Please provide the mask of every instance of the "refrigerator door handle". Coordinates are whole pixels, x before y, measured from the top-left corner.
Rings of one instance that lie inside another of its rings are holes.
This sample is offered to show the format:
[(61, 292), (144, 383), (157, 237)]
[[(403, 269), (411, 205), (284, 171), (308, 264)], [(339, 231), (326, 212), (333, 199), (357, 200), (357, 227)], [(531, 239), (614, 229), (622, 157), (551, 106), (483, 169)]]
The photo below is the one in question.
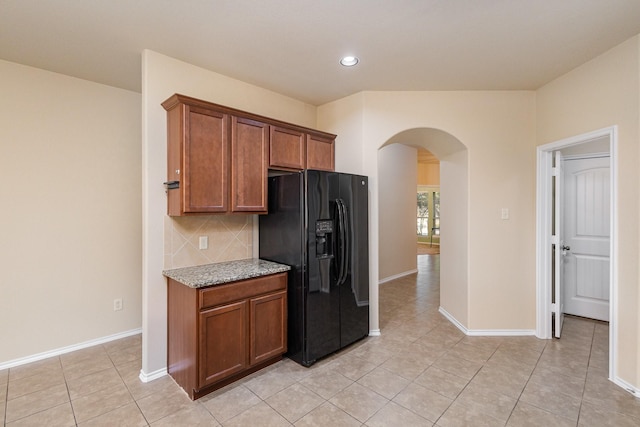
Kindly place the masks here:
[(343, 261), (344, 269), (343, 273), (342, 284), (346, 282), (349, 269), (349, 257), (351, 245), (350, 239), (349, 220), (348, 216), (347, 205), (341, 199), (341, 203), (343, 208), (343, 219), (344, 241), (344, 263)]
[(335, 254), (335, 261), (336, 269), (335, 274), (336, 280), (336, 284), (338, 287), (341, 283), (343, 264), (342, 250), (343, 246), (342, 235), (342, 212), (340, 204), (340, 199), (335, 199), (335, 216), (336, 224), (335, 243), (336, 247)]
[(346, 280), (348, 269), (348, 244), (349, 244), (347, 228), (348, 223), (346, 206), (343, 200), (337, 198), (336, 203), (338, 214), (338, 228), (339, 248), (340, 246), (339, 255), (340, 265), (339, 265), (337, 285), (342, 285)]

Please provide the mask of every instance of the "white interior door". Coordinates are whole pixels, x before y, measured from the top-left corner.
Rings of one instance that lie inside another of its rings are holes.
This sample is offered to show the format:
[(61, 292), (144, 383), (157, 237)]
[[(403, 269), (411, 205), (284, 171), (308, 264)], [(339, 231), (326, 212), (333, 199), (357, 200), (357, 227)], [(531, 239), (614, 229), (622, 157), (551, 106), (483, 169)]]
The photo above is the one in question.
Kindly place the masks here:
[(595, 157), (597, 158), (565, 159), (563, 163), (564, 211), (561, 239), (568, 248), (563, 263), (564, 313), (606, 321), (609, 321), (610, 253), (610, 178), (609, 157)]
[(554, 213), (552, 242), (553, 248), (552, 252), (553, 256), (552, 267), (553, 275), (552, 286), (554, 291), (553, 294), (554, 336), (560, 339), (564, 315), (563, 292), (563, 277), (564, 273), (563, 262), (564, 257), (563, 254), (562, 228), (563, 208), (563, 190), (562, 155), (560, 151), (555, 151), (555, 165), (553, 169), (554, 182), (553, 201), (553, 207)]

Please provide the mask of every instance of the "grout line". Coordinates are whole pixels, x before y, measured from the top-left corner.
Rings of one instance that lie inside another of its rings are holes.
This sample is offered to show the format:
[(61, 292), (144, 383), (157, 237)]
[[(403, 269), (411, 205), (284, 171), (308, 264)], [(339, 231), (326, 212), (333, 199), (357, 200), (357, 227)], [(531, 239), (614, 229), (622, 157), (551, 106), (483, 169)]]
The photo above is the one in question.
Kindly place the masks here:
[[(512, 409), (507, 419), (506, 423), (507, 425), (513, 414), (518, 404), (522, 400), (520, 400), (534, 373), (547, 347), (547, 343), (545, 343), (544, 346), (540, 352), (535, 364), (524, 385), (516, 400), (516, 403)], [(525, 403), (527, 402), (522, 402)]]
[(3, 403), (4, 407), (3, 418), (3, 426), (6, 426), (6, 419), (8, 400), (8, 395), (9, 375), (9, 368), (7, 371), (7, 382), (5, 385), (5, 398)]
[(589, 350), (589, 356), (587, 364), (587, 371), (584, 378), (583, 389), (580, 400), (580, 404), (578, 414), (578, 418), (577, 425), (581, 424), (580, 423), (580, 419), (582, 414), (582, 409), (584, 401), (584, 395), (586, 390), (587, 384), (587, 380), (589, 373), (589, 367), (591, 362), (591, 358), (593, 350), (596, 328), (594, 323), (593, 328), (591, 336), (591, 344)]
[(76, 416), (75, 411), (70, 394), (69, 386), (67, 380), (66, 376), (64, 376), (64, 370), (62, 367), (62, 362), (59, 356), (58, 357), (59, 361), (61, 365), (66, 391), (67, 389), (68, 400), (70, 407), (72, 411), (72, 415), (74, 419), (74, 423), (77, 427), (78, 421)]

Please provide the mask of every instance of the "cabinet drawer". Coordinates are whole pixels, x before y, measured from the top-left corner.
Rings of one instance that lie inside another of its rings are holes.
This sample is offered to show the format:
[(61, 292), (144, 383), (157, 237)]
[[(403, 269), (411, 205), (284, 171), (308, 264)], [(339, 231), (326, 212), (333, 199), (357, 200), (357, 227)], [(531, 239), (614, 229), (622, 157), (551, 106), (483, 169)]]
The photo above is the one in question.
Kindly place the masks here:
[(199, 308), (203, 309), (211, 307), (276, 291), (286, 288), (287, 273), (279, 273), (277, 274), (260, 277), (208, 288), (201, 289), (199, 293)]

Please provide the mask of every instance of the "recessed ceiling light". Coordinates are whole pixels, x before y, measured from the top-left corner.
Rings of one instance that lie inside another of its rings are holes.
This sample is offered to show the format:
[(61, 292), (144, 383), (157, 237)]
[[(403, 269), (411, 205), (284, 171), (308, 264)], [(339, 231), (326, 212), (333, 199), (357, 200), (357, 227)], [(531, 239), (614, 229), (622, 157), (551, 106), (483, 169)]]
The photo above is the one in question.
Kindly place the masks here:
[(340, 64), (347, 67), (351, 67), (356, 65), (359, 61), (358, 57), (352, 56), (345, 56), (340, 60)]

